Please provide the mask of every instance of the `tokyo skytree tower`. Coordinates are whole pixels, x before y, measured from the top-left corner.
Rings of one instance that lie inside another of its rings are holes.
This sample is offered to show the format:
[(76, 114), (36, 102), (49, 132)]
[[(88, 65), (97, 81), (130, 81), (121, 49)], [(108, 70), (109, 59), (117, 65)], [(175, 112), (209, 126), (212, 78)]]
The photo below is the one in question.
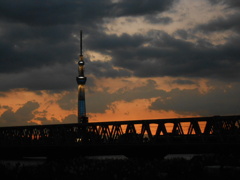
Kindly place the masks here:
[(85, 84), (87, 79), (84, 75), (84, 61), (82, 51), (82, 31), (80, 31), (80, 52), (78, 64), (78, 77), (76, 77), (76, 79), (78, 86), (78, 123), (88, 123), (88, 117), (86, 115), (86, 111), (85, 94)]

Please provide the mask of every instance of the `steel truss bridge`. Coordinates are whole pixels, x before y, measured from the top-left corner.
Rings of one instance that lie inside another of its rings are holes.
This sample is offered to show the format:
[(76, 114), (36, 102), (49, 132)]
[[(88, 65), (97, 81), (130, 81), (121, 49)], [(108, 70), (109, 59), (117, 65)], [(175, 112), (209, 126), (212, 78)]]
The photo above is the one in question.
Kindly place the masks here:
[(0, 127), (0, 147), (1, 151), (0, 155), (4, 157), (41, 156), (69, 156), (86, 155), (121, 154), (129, 156), (135, 155), (144, 156), (160, 156), (172, 153), (238, 153), (240, 150), (240, 115), (235, 116), (223, 116), (203, 117), (189, 118), (144, 120), (105, 122), (98, 122), (78, 124), (79, 123), (71, 124), (41, 125), (29, 126), (4, 127)]

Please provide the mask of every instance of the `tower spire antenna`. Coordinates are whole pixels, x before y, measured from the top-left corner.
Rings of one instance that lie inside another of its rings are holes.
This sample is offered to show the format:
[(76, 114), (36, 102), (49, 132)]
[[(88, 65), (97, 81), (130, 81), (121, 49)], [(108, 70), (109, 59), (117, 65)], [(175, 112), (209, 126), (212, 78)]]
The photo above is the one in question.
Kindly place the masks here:
[(80, 30), (80, 56), (84, 55), (82, 53), (82, 30)]
[(86, 116), (86, 112), (85, 95), (85, 84), (87, 79), (84, 75), (84, 61), (82, 51), (82, 30), (80, 30), (80, 52), (78, 64), (78, 77), (76, 77), (76, 79), (78, 86), (78, 123), (87, 123), (88, 121), (88, 117)]

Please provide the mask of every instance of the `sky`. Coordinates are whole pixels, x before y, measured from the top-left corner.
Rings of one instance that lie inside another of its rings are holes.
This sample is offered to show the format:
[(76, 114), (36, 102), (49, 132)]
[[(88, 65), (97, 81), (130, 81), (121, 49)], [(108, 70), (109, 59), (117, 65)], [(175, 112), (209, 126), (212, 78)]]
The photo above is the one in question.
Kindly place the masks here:
[(44, 124), (71, 123), (77, 123), (77, 64), (79, 53), (79, 31), (83, 30), (83, 52), (85, 63), (85, 75), (88, 79), (86, 85), (86, 105), (89, 122), (150, 119), (179, 118), (201, 116), (230, 115), (236, 115), (240, 114), (239, 104), (240, 96), (240, 2), (236, 0), (106, 0), (50, 0), (46, 1), (34, 0), (9, 0), (0, 2), (0, 126), (10, 126)]

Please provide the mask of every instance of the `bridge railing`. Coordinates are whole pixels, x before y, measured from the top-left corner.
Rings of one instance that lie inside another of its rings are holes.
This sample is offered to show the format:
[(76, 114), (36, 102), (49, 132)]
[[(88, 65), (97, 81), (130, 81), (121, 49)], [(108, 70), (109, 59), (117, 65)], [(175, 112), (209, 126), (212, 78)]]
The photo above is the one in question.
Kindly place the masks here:
[(160, 119), (129, 121), (100, 122), (81, 124), (67, 124), (45, 125), (9, 127), (0, 127), (0, 146), (12, 146), (25, 145), (31, 146), (38, 145), (36, 146), (44, 145), (49, 146), (54, 145), (73, 145), (94, 144), (101, 143), (99, 144), (142, 143), (207, 143), (230, 142), (240, 143), (240, 116), (214, 116), (212, 117), (184, 118), (172, 119)]

